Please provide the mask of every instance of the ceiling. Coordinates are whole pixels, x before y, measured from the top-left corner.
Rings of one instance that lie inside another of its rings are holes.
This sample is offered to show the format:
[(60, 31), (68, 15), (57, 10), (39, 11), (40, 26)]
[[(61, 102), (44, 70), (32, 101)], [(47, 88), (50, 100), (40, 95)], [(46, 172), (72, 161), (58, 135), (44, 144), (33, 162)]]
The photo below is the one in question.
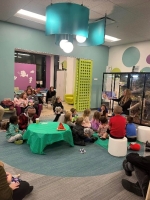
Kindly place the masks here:
[(70, 2), (80, 4), (82, 4), (90, 9), (90, 21), (94, 21), (105, 16), (105, 12), (109, 18), (115, 20), (115, 23), (110, 24), (106, 26), (106, 34), (115, 37), (122, 39), (116, 42), (105, 42), (105, 45), (110, 46), (120, 45), (125, 44), (150, 40), (150, 0), (69, 0), (71, 1), (63, 0), (0, 0), (0, 20), (29, 27), (45, 31), (45, 25), (19, 18), (14, 16), (17, 11), (21, 9), (27, 10), (33, 12), (43, 15), (45, 15), (45, 10), (47, 6), (51, 3), (66, 2)]

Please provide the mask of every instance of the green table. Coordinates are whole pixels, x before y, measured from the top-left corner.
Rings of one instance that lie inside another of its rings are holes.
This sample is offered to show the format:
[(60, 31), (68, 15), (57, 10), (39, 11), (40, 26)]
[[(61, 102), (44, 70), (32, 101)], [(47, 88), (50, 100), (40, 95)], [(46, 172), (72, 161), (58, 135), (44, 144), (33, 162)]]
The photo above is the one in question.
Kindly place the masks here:
[(40, 154), (44, 154), (44, 152), (43, 151), (46, 146), (59, 141), (63, 140), (67, 142), (72, 146), (74, 146), (73, 140), (72, 133), (69, 126), (65, 124), (64, 125), (64, 126), (66, 130), (64, 131), (58, 131), (57, 128), (59, 124), (58, 122), (44, 122), (38, 124), (34, 123), (29, 125), (26, 132), (24, 133), (23, 138), (25, 140), (27, 140), (27, 144), (31, 145), (30, 146), (31, 151), (34, 153)]

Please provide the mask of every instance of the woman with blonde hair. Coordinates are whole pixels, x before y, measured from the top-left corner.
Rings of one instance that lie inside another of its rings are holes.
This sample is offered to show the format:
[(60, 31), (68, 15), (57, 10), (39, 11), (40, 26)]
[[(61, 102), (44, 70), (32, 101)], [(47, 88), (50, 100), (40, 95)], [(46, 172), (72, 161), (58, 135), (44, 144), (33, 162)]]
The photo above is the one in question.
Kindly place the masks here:
[(112, 99), (113, 101), (117, 101), (120, 107), (121, 105), (123, 112), (122, 114), (129, 115), (129, 109), (132, 101), (131, 96), (131, 90), (129, 89), (125, 89), (122, 96), (120, 98), (116, 99)]

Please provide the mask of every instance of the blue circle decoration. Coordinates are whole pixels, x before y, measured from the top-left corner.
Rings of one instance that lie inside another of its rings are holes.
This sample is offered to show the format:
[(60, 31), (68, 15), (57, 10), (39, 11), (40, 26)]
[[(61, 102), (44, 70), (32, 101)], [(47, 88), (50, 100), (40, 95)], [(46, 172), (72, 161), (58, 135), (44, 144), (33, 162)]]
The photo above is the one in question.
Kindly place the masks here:
[(141, 69), (140, 72), (150, 72), (150, 67), (145, 67)]
[(131, 67), (135, 66), (138, 62), (140, 58), (140, 51), (135, 47), (130, 47), (126, 49), (123, 54), (122, 59), (123, 64), (127, 67)]

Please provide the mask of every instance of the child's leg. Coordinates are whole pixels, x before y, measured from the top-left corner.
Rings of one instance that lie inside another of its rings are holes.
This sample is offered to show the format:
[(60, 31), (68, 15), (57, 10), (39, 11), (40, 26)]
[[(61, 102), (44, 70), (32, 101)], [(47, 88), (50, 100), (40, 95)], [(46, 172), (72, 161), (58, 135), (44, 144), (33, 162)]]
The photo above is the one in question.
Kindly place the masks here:
[(107, 132), (105, 132), (102, 137), (106, 139), (108, 136)]
[(17, 134), (14, 136), (10, 137), (7, 141), (11, 143), (16, 141), (17, 140), (23, 139), (22, 138), (22, 134)]

